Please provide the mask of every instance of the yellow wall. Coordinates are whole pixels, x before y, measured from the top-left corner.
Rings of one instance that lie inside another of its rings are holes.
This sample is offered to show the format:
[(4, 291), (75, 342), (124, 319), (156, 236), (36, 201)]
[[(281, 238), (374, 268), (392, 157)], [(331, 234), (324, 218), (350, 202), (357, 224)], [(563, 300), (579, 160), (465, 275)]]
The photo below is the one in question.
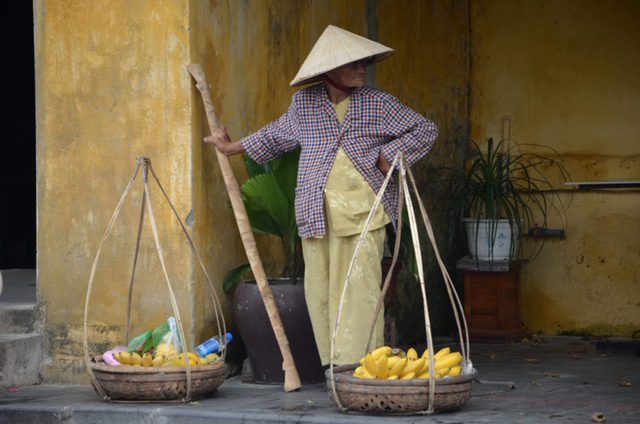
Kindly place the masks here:
[[(186, 218), (192, 208), (193, 160), (191, 125), (191, 84), (183, 68), (189, 60), (189, 38), (188, 5), (186, 1), (150, 2), (124, 0), (103, 2), (37, 0), (35, 4), (38, 200), (38, 296), (44, 307), (45, 332), (51, 360), (45, 371), (45, 378), (54, 381), (75, 381), (86, 378), (84, 364), (80, 361), (84, 302), (92, 262), (100, 240), (118, 200), (133, 171), (138, 156), (148, 156), (182, 218)], [(105, 245), (97, 274), (89, 315), (91, 354), (101, 353), (102, 349), (124, 341), (127, 290), (131, 271), (141, 187), (139, 182), (129, 198), (111, 237)], [(137, 333), (157, 325), (172, 313), (149, 226), (146, 220), (133, 305), (132, 332)], [(192, 284), (194, 263), (167, 206), (162, 207), (159, 191), (155, 188), (151, 193), (167, 263), (184, 321), (185, 330), (191, 336), (196, 293)]]
[[(640, 179), (640, 32), (637, 23), (640, 18), (640, 3), (632, 1), (601, 2), (597, 1), (473, 1), (471, 13), (472, 91), (471, 115), (472, 139), (482, 141), (491, 136), (497, 139), (508, 136), (504, 117), (511, 119), (511, 139), (523, 143), (544, 144), (562, 152), (573, 180)], [(609, 191), (596, 193), (578, 193), (562, 198), (568, 205), (566, 215), (552, 217), (551, 227), (566, 229), (567, 240), (547, 242), (541, 255), (524, 269), (522, 290), (522, 313), (525, 324), (530, 330), (548, 333), (573, 332), (629, 336), (640, 327), (640, 276), (637, 265), (640, 261), (640, 192), (626, 193)]]
[[(436, 0), (404, 2), (401, 8), (398, 2), (391, 0), (376, 1), (377, 35), (379, 40), (396, 49), (394, 56), (376, 66), (376, 83), (378, 87), (393, 94), (410, 106), (435, 122), (439, 128), (439, 135), (433, 150), (419, 166), (419, 172), (428, 165), (448, 166), (461, 161), (469, 128), (468, 111), (469, 52), (468, 47), (468, 1), (444, 2)], [(421, 183), (428, 184), (425, 178)]]

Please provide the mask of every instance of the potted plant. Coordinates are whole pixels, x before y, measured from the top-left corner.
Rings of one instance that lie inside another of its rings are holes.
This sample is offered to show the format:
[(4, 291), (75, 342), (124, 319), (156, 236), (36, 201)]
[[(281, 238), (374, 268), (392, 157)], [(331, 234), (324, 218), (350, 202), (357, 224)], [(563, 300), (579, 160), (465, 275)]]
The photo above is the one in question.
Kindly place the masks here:
[[(558, 153), (547, 146), (510, 144), (502, 140), (495, 145), (493, 139), (489, 138), (485, 150), (472, 141), (471, 155), (464, 170), (447, 169), (445, 173), (449, 200), (447, 211), (451, 239), (460, 234), (460, 223), (464, 224), (470, 256), (479, 261), (510, 261), (518, 257), (521, 252), (519, 248), (520, 236), (538, 227), (546, 228), (550, 211), (556, 207), (554, 200), (561, 200), (553, 189), (556, 176), (563, 180), (568, 180), (568, 173)], [(536, 257), (543, 244), (539, 244), (530, 254), (530, 258)], [(539, 153), (543, 149), (545, 154)], [(550, 193), (552, 197), (545, 196)]]
[[(245, 155), (245, 164), (249, 178), (241, 187), (242, 196), (252, 229), (256, 233), (274, 235), (281, 238), (285, 246), (286, 264), (282, 273), (285, 278), (270, 278), (269, 281), (302, 383), (307, 384), (322, 381), (323, 373), (304, 296), (301, 245), (295, 220), (294, 201), (299, 154), (298, 149), (264, 165), (259, 165)], [(249, 264), (243, 264), (228, 273), (223, 282), (223, 290), (228, 293), (233, 292), (233, 308), (234, 318), (251, 362), (254, 381), (260, 383), (283, 383), (282, 357), (257, 286), (254, 281), (244, 281), (243, 277), (251, 271)]]

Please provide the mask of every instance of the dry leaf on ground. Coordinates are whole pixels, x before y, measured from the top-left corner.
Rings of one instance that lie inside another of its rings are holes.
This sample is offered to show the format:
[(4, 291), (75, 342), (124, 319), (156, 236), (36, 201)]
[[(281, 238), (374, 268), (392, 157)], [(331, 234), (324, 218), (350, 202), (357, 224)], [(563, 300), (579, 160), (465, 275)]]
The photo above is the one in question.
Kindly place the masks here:
[(594, 412), (592, 415), (592, 421), (598, 423), (604, 423), (606, 420), (604, 413), (600, 412)]
[(540, 362), (539, 359), (535, 358), (526, 358), (525, 356), (524, 360), (528, 363), (532, 364), (536, 364)]
[(556, 372), (549, 371), (545, 371), (543, 374), (544, 376), (549, 377), (558, 378), (560, 377), (560, 373)]
[(617, 384), (623, 387), (631, 387), (632, 385), (633, 384), (629, 381), (625, 380), (619, 380)]

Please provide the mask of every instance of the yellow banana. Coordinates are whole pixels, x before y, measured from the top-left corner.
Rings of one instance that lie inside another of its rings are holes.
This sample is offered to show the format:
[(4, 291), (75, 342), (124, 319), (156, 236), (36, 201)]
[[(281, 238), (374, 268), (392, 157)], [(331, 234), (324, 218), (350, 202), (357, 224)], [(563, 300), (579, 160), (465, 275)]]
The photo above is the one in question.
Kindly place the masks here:
[(374, 377), (377, 373), (377, 365), (375, 360), (372, 355), (369, 353), (365, 356), (364, 361), (364, 365), (366, 370), (370, 375), (374, 375)]
[(356, 368), (353, 374), (354, 378), (355, 377), (366, 379), (374, 379), (375, 377), (368, 372), (364, 366), (361, 366)]
[(208, 354), (204, 359), (206, 360), (206, 364), (209, 364), (216, 361), (220, 358), (218, 354), (214, 353), (210, 353), (212, 354)]
[(388, 377), (387, 380), (398, 380), (398, 375), (392, 375)]
[(407, 358), (398, 358), (398, 360), (390, 367), (389, 371), (389, 375), (392, 376), (399, 376), (402, 372), (404, 369), (407, 363)]
[(141, 365), (142, 358), (141, 357), (137, 352), (132, 352), (130, 355), (130, 365)]
[(144, 367), (148, 367), (152, 366), (152, 356), (151, 354), (147, 352), (148, 353), (144, 353), (141, 360), (141, 365)]
[(414, 361), (418, 359), (418, 355), (416, 350), (413, 347), (409, 349), (408, 350), (406, 355), (409, 361)]
[(429, 355), (429, 352), (428, 347), (427, 350), (426, 348), (421, 356), (422, 357), (424, 357), (428, 359)]
[[(422, 379), (427, 379), (431, 378), (431, 372), (429, 371), (423, 373), (418, 375), (417, 378)], [(441, 375), (437, 372), (439, 371), (435, 371), (434, 374), (434, 378), (437, 379), (441, 377)]]
[(386, 379), (389, 375), (389, 370), (387, 361), (387, 357), (385, 355), (381, 355), (380, 359), (376, 362), (376, 366), (377, 370), (375, 374), (376, 377), (380, 379)]
[(186, 365), (187, 357), (184, 353), (180, 353), (174, 358), (169, 362), (174, 366), (184, 366)]
[(418, 359), (420, 360), (424, 360), (424, 361), (423, 365), (419, 368), (415, 370), (417, 376), (418, 375), (428, 371), (430, 366), (428, 357), (422, 357)]
[(175, 346), (171, 343), (159, 343), (156, 347), (154, 351), (154, 356), (164, 356), (170, 359), (172, 358), (177, 354)]
[(450, 369), (448, 375), (452, 377), (455, 377), (460, 376), (462, 370), (461, 366), (455, 366)]
[[(181, 353), (171, 360), (166, 362), (164, 365), (167, 366), (178, 366), (182, 367), (186, 366), (186, 364), (188, 356)], [(192, 359), (188, 359), (188, 362), (190, 366), (196, 366), (197, 362), (196, 361)]]
[(438, 361), (437, 360), (449, 354), (451, 351), (449, 347), (445, 347), (437, 352), (434, 356), (434, 360)]
[(457, 366), (461, 363), (462, 359), (462, 355), (458, 352), (453, 352), (443, 357), (436, 361), (435, 367), (437, 371), (441, 372), (441, 370), (446, 369)]
[(382, 355), (387, 356), (391, 355), (392, 348), (388, 346), (382, 346), (372, 351), (371, 354), (376, 361), (378, 361)]
[(165, 357), (163, 356), (156, 356), (152, 361), (152, 366), (157, 367), (159, 367), (163, 365), (165, 361)]
[(410, 373), (414, 373), (418, 370), (421, 370), (426, 360), (425, 358), (420, 358), (414, 361), (408, 361), (406, 366), (404, 368), (401, 373), (401, 376), (405, 377), (404, 376)]
[(400, 379), (404, 380), (411, 379), (415, 378), (415, 372), (411, 372), (407, 374), (402, 376)]
[(372, 375), (365, 369), (360, 378), (367, 379), (374, 379), (377, 378), (373, 375)]
[(403, 358), (396, 356), (390, 356), (392, 357), (388, 357), (388, 365), (389, 369), (391, 369), (400, 361), (405, 358)]
[(130, 365), (131, 363), (131, 355), (130, 353), (125, 351), (126, 352), (121, 352), (119, 353), (117, 358), (116, 359), (122, 364), (126, 365)]
[(154, 352), (154, 356), (166, 356), (166, 354), (168, 350), (168, 345), (165, 343), (160, 343), (155, 347)]

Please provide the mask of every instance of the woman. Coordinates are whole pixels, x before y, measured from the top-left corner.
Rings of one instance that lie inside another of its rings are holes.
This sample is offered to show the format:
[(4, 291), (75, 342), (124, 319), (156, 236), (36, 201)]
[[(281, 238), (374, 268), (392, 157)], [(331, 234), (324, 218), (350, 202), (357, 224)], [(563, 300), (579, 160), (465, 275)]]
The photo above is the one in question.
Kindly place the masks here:
[[(232, 143), (223, 126), (217, 133), (205, 138), (205, 142), (214, 144), (225, 155), (245, 153), (259, 163), (267, 162), (290, 150), (301, 147), (295, 202), (297, 223), (302, 242), (305, 265), (305, 296), (322, 365), (330, 363), (331, 337), (347, 272), (359, 235), (396, 152), (402, 151), (409, 164), (413, 164), (431, 149), (438, 132), (435, 125), (388, 94), (365, 86), (365, 67), (393, 54), (393, 50), (378, 43), (330, 25), (319, 38), (291, 85), (296, 86), (315, 82), (319, 83), (296, 92), (288, 111), (278, 119), (246, 138)], [(393, 182), (382, 198), (383, 207), (378, 210), (354, 267), (336, 340), (334, 362), (340, 364), (357, 362), (364, 354), (380, 289), (382, 258), (386, 224), (397, 221), (397, 187)], [(376, 325), (372, 347), (383, 345), (383, 324), (381, 312)]]

